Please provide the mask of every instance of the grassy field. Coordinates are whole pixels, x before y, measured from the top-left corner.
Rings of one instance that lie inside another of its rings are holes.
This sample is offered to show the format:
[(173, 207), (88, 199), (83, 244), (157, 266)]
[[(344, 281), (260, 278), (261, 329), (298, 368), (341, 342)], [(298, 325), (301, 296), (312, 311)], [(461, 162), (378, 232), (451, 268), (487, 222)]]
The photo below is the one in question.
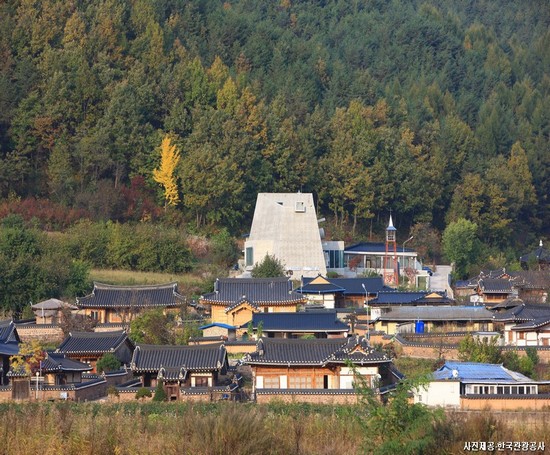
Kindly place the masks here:
[(190, 274), (176, 274), (152, 272), (143, 272), (123, 270), (97, 269), (90, 270), (90, 280), (106, 284), (121, 285), (145, 285), (164, 284), (177, 281), (180, 294), (190, 297), (199, 295), (212, 290), (214, 281), (216, 277), (198, 273)]
[[(528, 428), (519, 421), (507, 426), (498, 421), (489, 412), (470, 416), (450, 415), (437, 420), (432, 427), (416, 429), (416, 433), (432, 442), (416, 447), (410, 440), (397, 442), (380, 451), (378, 444), (388, 428), (366, 431), (357, 415), (368, 415), (363, 408), (356, 406), (323, 406), (276, 403), (272, 405), (260, 405), (225, 402), (199, 404), (177, 403), (145, 403), (133, 402), (117, 404), (60, 402), (56, 403), (1, 403), (0, 411), (2, 445), (0, 453), (13, 455), (25, 455), (31, 453), (52, 454), (102, 454), (133, 455), (153, 453), (211, 455), (233, 454), (246, 455), (293, 454), (297, 455), (421, 453), (426, 455), (464, 453), (464, 441), (543, 441), (549, 429), (548, 424), (542, 421), (537, 429)], [(405, 442), (409, 451), (400, 450)]]

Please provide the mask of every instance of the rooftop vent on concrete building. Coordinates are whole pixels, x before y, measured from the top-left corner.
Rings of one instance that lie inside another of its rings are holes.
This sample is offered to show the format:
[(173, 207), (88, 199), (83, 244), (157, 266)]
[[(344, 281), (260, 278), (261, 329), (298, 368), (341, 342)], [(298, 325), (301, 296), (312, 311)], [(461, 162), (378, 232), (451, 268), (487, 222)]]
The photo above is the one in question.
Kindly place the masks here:
[(305, 203), (302, 201), (297, 201), (295, 204), (295, 212), (297, 212), (304, 213), (306, 210)]

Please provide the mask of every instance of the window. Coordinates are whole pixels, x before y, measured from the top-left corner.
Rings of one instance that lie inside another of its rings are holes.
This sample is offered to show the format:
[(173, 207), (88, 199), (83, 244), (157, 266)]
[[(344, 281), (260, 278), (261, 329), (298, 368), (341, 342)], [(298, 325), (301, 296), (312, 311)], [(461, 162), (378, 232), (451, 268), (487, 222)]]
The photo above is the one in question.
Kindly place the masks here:
[(264, 388), (269, 389), (276, 389), (280, 388), (280, 381), (279, 376), (265, 376), (264, 379)]
[(288, 381), (289, 388), (294, 389), (308, 389), (312, 388), (312, 380), (311, 376), (293, 376), (289, 377), (289, 383)]
[(92, 319), (97, 321), (98, 319), (99, 321), (99, 311), (91, 311), (91, 313), (90, 314)]
[(518, 339), (520, 340), (524, 340), (525, 338), (525, 332), (518, 332)]
[(245, 251), (245, 258), (246, 266), (252, 266), (254, 265), (253, 258), (253, 247), (247, 247)]
[(340, 268), (344, 267), (344, 256), (342, 250), (328, 250), (324, 251), (328, 268)]
[(195, 387), (208, 387), (208, 377), (202, 377), (198, 376), (200, 377), (195, 377)]

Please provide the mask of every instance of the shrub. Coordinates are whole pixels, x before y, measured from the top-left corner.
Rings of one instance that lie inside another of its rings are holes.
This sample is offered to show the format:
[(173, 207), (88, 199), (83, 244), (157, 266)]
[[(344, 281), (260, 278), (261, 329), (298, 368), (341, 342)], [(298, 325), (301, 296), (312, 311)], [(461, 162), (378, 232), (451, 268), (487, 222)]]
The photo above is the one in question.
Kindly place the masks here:
[(136, 393), (135, 397), (137, 400), (146, 398), (150, 398), (152, 395), (151, 391), (147, 388), (145, 387), (141, 387)]
[(112, 385), (107, 388), (107, 394), (110, 396), (119, 397), (119, 393), (117, 389), (114, 385)]
[(253, 268), (251, 273), (253, 278), (263, 278), (278, 277), (285, 276), (284, 266), (279, 259), (274, 256), (266, 255), (262, 262), (256, 264)]
[(108, 352), (103, 354), (101, 358), (97, 361), (96, 368), (97, 372), (99, 373), (111, 371), (117, 371), (120, 367), (121, 363), (115, 356), (112, 352)]
[(166, 401), (167, 399), (167, 395), (164, 389), (164, 386), (163, 381), (159, 380), (155, 389), (155, 392), (153, 397), (153, 401), (159, 402)]

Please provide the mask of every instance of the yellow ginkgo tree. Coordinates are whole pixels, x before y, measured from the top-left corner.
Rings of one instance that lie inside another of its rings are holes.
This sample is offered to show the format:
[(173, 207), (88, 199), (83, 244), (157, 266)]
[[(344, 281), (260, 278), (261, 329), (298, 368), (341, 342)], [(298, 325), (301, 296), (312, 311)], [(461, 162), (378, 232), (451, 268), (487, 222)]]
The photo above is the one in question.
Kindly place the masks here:
[(176, 145), (171, 144), (171, 139), (167, 136), (165, 136), (162, 141), (160, 149), (161, 160), (159, 168), (153, 170), (153, 179), (164, 187), (165, 209), (167, 205), (176, 205), (179, 201), (178, 189), (176, 180), (175, 171), (180, 159), (180, 153)]

